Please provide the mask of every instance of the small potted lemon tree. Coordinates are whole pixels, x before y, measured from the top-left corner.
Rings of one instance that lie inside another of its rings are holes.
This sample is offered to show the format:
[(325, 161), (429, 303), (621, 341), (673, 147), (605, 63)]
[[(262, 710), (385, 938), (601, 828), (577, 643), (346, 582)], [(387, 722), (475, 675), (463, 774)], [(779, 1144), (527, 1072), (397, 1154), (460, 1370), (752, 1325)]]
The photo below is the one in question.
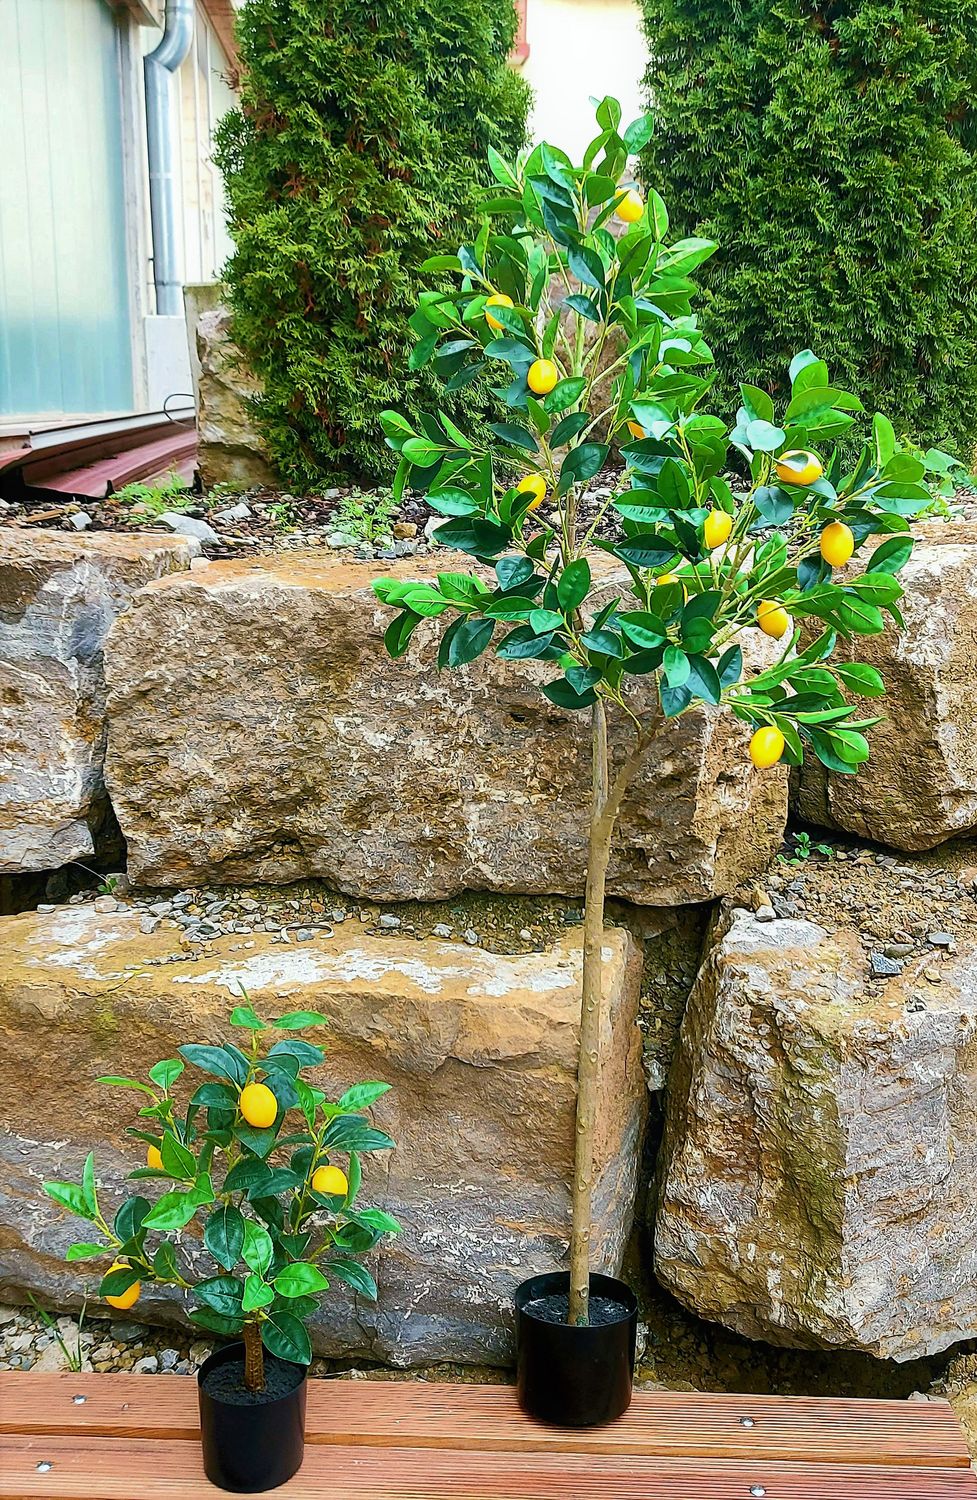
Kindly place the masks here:
[[(373, 584), (377, 598), (394, 612), (384, 635), (389, 654), (402, 656), (421, 622), (443, 616), (438, 665), (462, 669), (489, 650), (510, 663), (545, 663), (540, 689), (552, 705), (590, 718), (593, 772), (587, 871), (572, 1220), (568, 1270), (532, 1278), (516, 1292), (518, 1380), (523, 1405), (543, 1419), (581, 1425), (610, 1419), (630, 1402), (637, 1305), (628, 1287), (591, 1269), (596, 1112), (599, 1086), (605, 888), (618, 812), (654, 741), (685, 714), (732, 713), (744, 726), (742, 753), (761, 775), (813, 753), (836, 774), (852, 775), (870, 753), (865, 731), (876, 721), (860, 704), (885, 692), (879, 673), (868, 665), (833, 659), (837, 640), (882, 631), (902, 592), (896, 575), (911, 555), (910, 518), (930, 503), (924, 461), (902, 450), (885, 416), (865, 417), (858, 397), (833, 383), (823, 359), (805, 349), (792, 360), (780, 398), (746, 383), (733, 420), (708, 411), (713, 357), (694, 316), (692, 273), (717, 247), (703, 238), (670, 239), (667, 207), (654, 190), (644, 198), (626, 171), (654, 127), (647, 116), (622, 129), (620, 106), (608, 97), (597, 108), (598, 133), (578, 165), (558, 148), (541, 143), (512, 162), (489, 156), (496, 183), (477, 239), (426, 263), (433, 282), (413, 316), (415, 367), (431, 364), (449, 392), (486, 377), (509, 410), (505, 419), (464, 431), (442, 410), (411, 423), (392, 410), (380, 417), (386, 441), (399, 457), (394, 490), (419, 489), (443, 519), (434, 538), (476, 564), (460, 571), (449, 559), (435, 578), (386, 577)], [(612, 462), (617, 449), (621, 463), (595, 506), (587, 485)], [(763, 663), (742, 650), (749, 636), (780, 642)]]
[[(377, 1284), (359, 1258), (400, 1225), (382, 1209), (361, 1205), (362, 1156), (394, 1147), (393, 1139), (372, 1124), (365, 1113), (389, 1088), (380, 1082), (355, 1083), (335, 1103), (306, 1075), (324, 1061), (324, 1050), (298, 1033), (327, 1023), (317, 1012), (295, 1011), (266, 1022), (246, 1003), (231, 1011), (231, 1025), (244, 1031), (246, 1043), (188, 1044), (150, 1069), (146, 1081), (109, 1075), (98, 1081), (144, 1095), (139, 1124), (128, 1131), (145, 1147), (146, 1164), (128, 1175), (166, 1188), (155, 1201), (136, 1193), (119, 1205), (110, 1221), (99, 1200), (93, 1153), (88, 1156), (80, 1183), (45, 1182), (47, 1196), (94, 1226), (94, 1238), (68, 1248), (69, 1262), (114, 1257), (98, 1291), (111, 1308), (132, 1309), (145, 1282), (177, 1287), (190, 1304), (189, 1321), (229, 1341), (205, 1361), (198, 1376), (204, 1467), (213, 1484), (235, 1492), (259, 1492), (284, 1483), (302, 1463), (307, 1368), (313, 1354), (307, 1323), (332, 1283), (343, 1283), (355, 1293), (375, 1300)], [(205, 1076), (180, 1105), (173, 1090), (183, 1087), (186, 1064)]]

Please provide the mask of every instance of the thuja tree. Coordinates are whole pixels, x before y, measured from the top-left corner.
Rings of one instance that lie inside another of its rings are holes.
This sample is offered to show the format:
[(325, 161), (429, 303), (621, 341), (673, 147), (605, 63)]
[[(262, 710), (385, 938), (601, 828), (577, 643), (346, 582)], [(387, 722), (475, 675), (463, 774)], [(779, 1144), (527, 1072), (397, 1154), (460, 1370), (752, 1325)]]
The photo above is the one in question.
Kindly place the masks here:
[[(402, 656), (422, 619), (446, 617), (437, 662), (459, 668), (490, 650), (511, 663), (533, 659), (551, 665), (543, 695), (559, 707), (591, 716), (593, 783), (587, 874), (571, 1259), (571, 1321), (587, 1321), (595, 1117), (598, 1083), (605, 883), (615, 826), (625, 795), (654, 738), (687, 713), (731, 713), (744, 724), (743, 752), (762, 770), (812, 753), (834, 772), (851, 775), (870, 753), (864, 732), (874, 722), (854, 700), (883, 694), (880, 674), (869, 665), (831, 661), (837, 637), (881, 633), (902, 592), (896, 574), (910, 556), (909, 518), (930, 502), (922, 464), (902, 451), (886, 417), (865, 418), (859, 397), (831, 383), (826, 363), (806, 349), (791, 361), (789, 394), (778, 405), (761, 389), (745, 384), (734, 423), (707, 411), (714, 358), (692, 312), (692, 273), (716, 248), (704, 238), (670, 238), (667, 207), (655, 191), (646, 204), (626, 178), (628, 159), (649, 137), (647, 118), (622, 131), (620, 107), (608, 98), (597, 109), (599, 132), (579, 167), (554, 146), (542, 145), (510, 162), (491, 156), (497, 185), (477, 238), (427, 263), (432, 276), (453, 275), (456, 289), (423, 294), (418, 324), (423, 358), (449, 358), (457, 369), (491, 371), (510, 410), (509, 420), (467, 430), (436, 411), (417, 419), (389, 410), (381, 418), (388, 445), (400, 456), (395, 487), (418, 486), (444, 520), (434, 535), (478, 564), (460, 571), (449, 563), (435, 580), (379, 579), (373, 588), (395, 613), (385, 633), (388, 651)], [(597, 516), (582, 507), (584, 489), (610, 457), (593, 433), (606, 427), (623, 440), (623, 468)], [(783, 643), (777, 662), (756, 673), (745, 668), (741, 637), (757, 629)], [(864, 430), (857, 462), (846, 467), (836, 444)], [(597, 524), (607, 511), (620, 522), (617, 540), (601, 540)], [(608, 716), (620, 719), (625, 749), (609, 753)], [(747, 476), (733, 489), (724, 472), (734, 465)], [(845, 569), (857, 553), (865, 568)], [(612, 336), (620, 352), (604, 358)]]
[[(656, 109), (657, 130), (644, 153), (642, 170), (673, 205), (681, 229), (718, 239), (722, 250), (705, 272), (704, 329), (722, 364), (734, 360), (750, 380), (777, 395), (786, 394), (784, 371), (800, 334), (832, 353), (832, 366), (891, 414), (897, 428), (929, 443), (949, 438), (965, 461), (977, 436), (977, 260), (973, 252), (977, 197), (977, 0), (751, 0), (732, 6), (721, 0), (642, 0), (649, 46), (648, 94)], [(719, 388), (729, 396), (734, 388), (725, 374)]]
[[(334, 1103), (306, 1074), (323, 1063), (324, 1049), (297, 1034), (327, 1023), (317, 1012), (297, 1011), (266, 1021), (245, 1003), (231, 1012), (230, 1024), (244, 1033), (246, 1043), (188, 1044), (150, 1069), (146, 1080), (110, 1075), (98, 1081), (141, 1094), (140, 1124), (127, 1131), (145, 1150), (146, 1165), (130, 1171), (129, 1179), (165, 1188), (153, 1201), (137, 1192), (127, 1197), (110, 1217), (99, 1196), (93, 1153), (87, 1157), (80, 1183), (46, 1182), (47, 1196), (91, 1225), (93, 1238), (69, 1246), (69, 1262), (114, 1258), (99, 1285), (99, 1295), (117, 1310), (133, 1307), (145, 1282), (177, 1287), (190, 1302), (189, 1320), (212, 1333), (243, 1338), (245, 1383), (252, 1390), (264, 1389), (264, 1348), (282, 1359), (308, 1365), (313, 1354), (306, 1323), (333, 1281), (375, 1301), (375, 1279), (358, 1258), (401, 1226), (382, 1209), (361, 1205), (362, 1155), (393, 1148), (393, 1139), (370, 1123), (365, 1113), (390, 1087), (380, 1082), (355, 1083)], [(185, 1065), (204, 1077), (186, 1092)]]
[(377, 458), (372, 432), (376, 409), (395, 401), (415, 414), (432, 389), (408, 370), (412, 315), (420, 284), (417, 269), (438, 237), (453, 245), (470, 227), (488, 145), (512, 152), (523, 143), (528, 91), (506, 63), (515, 25), (512, 0), (248, 0), (236, 21), (242, 65), (241, 110), (230, 113), (219, 127), (217, 157), (225, 178), (234, 252), (225, 272), (233, 314), (233, 334), (263, 386), (255, 411), (273, 457), (286, 482), (305, 488), (331, 471), (376, 474)]

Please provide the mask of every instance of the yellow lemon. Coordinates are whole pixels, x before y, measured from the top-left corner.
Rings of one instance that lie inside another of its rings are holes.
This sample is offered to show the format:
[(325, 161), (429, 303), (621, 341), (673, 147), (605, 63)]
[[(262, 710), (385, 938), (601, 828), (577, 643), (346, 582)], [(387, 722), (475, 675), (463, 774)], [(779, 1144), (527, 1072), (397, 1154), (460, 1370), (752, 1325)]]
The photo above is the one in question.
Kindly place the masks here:
[(512, 298), (503, 293), (496, 293), (486, 299), (485, 308), (485, 315), (486, 321), (491, 328), (497, 331), (503, 329), (504, 325), (489, 313), (487, 309), (493, 306), (512, 308), (514, 304)]
[(348, 1191), (348, 1180), (346, 1175), (339, 1167), (332, 1165), (324, 1165), (317, 1168), (313, 1174), (312, 1185), (313, 1190), (323, 1195), (340, 1196), (345, 1197)]
[(754, 766), (758, 769), (767, 769), (780, 762), (786, 743), (783, 735), (776, 727), (767, 726), (757, 729), (750, 740), (749, 753)]
[(245, 1121), (254, 1128), (266, 1128), (272, 1125), (277, 1117), (279, 1106), (275, 1095), (267, 1085), (262, 1083), (251, 1083), (242, 1090), (239, 1101), (240, 1112)]
[(644, 430), (639, 423), (633, 420), (629, 420), (627, 424), (629, 431), (634, 438), (639, 441), (643, 439), (646, 435)]
[(724, 510), (714, 510), (709, 512), (705, 519), (703, 528), (704, 540), (706, 546), (710, 551), (723, 544), (729, 537), (733, 527), (733, 517)]
[(762, 631), (775, 639), (780, 639), (790, 630), (790, 617), (786, 609), (778, 601), (768, 600), (761, 600), (757, 608), (757, 623)]
[(827, 525), (821, 533), (820, 550), (822, 557), (829, 565), (836, 568), (844, 566), (851, 558), (855, 549), (854, 535), (849, 527), (841, 521), (836, 521)]
[(550, 393), (558, 383), (559, 377), (559, 372), (553, 361), (546, 359), (538, 359), (530, 367), (527, 378), (530, 390), (535, 394), (544, 396)]
[(159, 1148), (155, 1145), (149, 1144), (147, 1148), (146, 1158), (147, 1166), (154, 1169), (159, 1170), (163, 1170), (163, 1164), (161, 1154)]
[(639, 192), (635, 189), (630, 189), (618, 206), (616, 210), (617, 217), (626, 224), (632, 224), (640, 220), (644, 213), (645, 205)]
[(796, 486), (810, 486), (823, 475), (823, 466), (816, 454), (805, 450), (791, 450), (781, 455), (775, 462), (777, 477), (782, 484)]
[[(141, 1284), (137, 1281), (130, 1286), (126, 1291), (117, 1296), (106, 1296), (104, 1300), (112, 1307), (119, 1310), (127, 1310), (133, 1306), (140, 1296)], [(122, 1269), (129, 1269), (127, 1262), (117, 1261), (111, 1266), (110, 1271), (114, 1271)]]
[(547, 486), (545, 478), (538, 474), (532, 474), (524, 477), (517, 486), (517, 492), (523, 494), (529, 494), (533, 497), (528, 508), (530, 512), (538, 509), (546, 495)]

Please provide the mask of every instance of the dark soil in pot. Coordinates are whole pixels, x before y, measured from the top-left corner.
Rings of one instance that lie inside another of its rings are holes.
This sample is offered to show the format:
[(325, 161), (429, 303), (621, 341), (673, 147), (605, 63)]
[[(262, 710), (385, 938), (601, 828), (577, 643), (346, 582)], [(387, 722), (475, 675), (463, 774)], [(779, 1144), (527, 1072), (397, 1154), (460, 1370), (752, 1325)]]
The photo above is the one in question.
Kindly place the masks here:
[(197, 1377), (204, 1467), (208, 1479), (220, 1488), (237, 1493), (259, 1493), (281, 1486), (297, 1472), (303, 1461), (307, 1368), (265, 1354), (265, 1390), (251, 1393), (244, 1384), (244, 1344), (232, 1344), (216, 1351), (204, 1362)]

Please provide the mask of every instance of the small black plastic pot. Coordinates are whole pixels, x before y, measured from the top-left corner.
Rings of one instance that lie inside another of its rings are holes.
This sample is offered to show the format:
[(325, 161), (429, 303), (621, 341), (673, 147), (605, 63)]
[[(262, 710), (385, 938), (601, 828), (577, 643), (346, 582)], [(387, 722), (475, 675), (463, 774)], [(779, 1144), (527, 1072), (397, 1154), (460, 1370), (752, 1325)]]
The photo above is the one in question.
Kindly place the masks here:
[(610, 1299), (619, 1305), (620, 1318), (586, 1327), (548, 1321), (534, 1313), (532, 1304), (553, 1295), (569, 1295), (570, 1276), (566, 1271), (539, 1275), (525, 1281), (516, 1289), (517, 1387), (519, 1403), (527, 1414), (543, 1422), (560, 1426), (585, 1427), (607, 1423), (622, 1415), (631, 1403), (637, 1329), (637, 1300), (625, 1282), (595, 1273), (590, 1276), (590, 1296)]
[(244, 1343), (234, 1343), (217, 1350), (206, 1359), (198, 1373), (198, 1391), (204, 1470), (209, 1481), (223, 1490), (239, 1493), (256, 1493), (274, 1489), (292, 1478), (303, 1462), (307, 1379), (307, 1369), (265, 1354), (266, 1366), (274, 1362), (287, 1377), (294, 1371), (295, 1385), (278, 1396), (268, 1393), (268, 1399), (239, 1404), (204, 1389), (208, 1374), (222, 1365), (240, 1363), (243, 1377)]

